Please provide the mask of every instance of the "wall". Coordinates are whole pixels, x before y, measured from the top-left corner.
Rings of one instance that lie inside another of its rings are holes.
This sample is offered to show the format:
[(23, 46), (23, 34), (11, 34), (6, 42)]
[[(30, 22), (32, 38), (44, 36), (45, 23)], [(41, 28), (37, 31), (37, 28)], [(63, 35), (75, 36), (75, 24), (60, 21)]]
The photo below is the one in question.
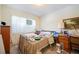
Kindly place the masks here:
[(79, 7), (77, 6), (69, 6), (65, 8), (57, 11), (53, 13), (52, 12), (49, 14), (48, 14), (41, 18), (42, 19), (41, 22), (42, 20), (41, 25), (41, 29), (46, 30), (55, 30), (60, 31), (59, 28), (63, 28), (64, 27), (63, 24), (62, 20), (65, 19), (75, 17), (79, 17)]
[[(1, 4), (0, 6), (0, 21), (1, 19)], [(1, 32), (1, 27), (0, 29), (0, 34)]]
[[(0, 54), (4, 54), (5, 52), (3, 44), (2, 35), (0, 34)], [(0, 5), (0, 20), (1, 20), (1, 11), (2, 11), (2, 5)], [(1, 30), (0, 30), (1, 31)], [(0, 33), (1, 33), (1, 32)]]
[(0, 20), (1, 18), (1, 4), (0, 6)]
[[(18, 10), (11, 8), (7, 7), (6, 5), (2, 5), (2, 11), (3, 9), (2, 13), (3, 11), (2, 16), (2, 20), (7, 22), (7, 25), (11, 25), (11, 16), (16, 16), (28, 18), (34, 18), (36, 21), (36, 26), (37, 24), (36, 28), (39, 28), (40, 24), (40, 17), (37, 16), (33, 14), (26, 12)], [(38, 22), (39, 22), (39, 23), (38, 24)]]
[[(39, 29), (40, 27), (40, 17), (37, 16), (30, 13), (18, 10), (8, 7), (6, 6), (8, 5), (4, 5), (0, 6), (2, 7), (2, 15), (1, 20), (6, 22), (8, 26), (9, 24), (11, 27), (11, 16), (16, 16), (28, 18), (34, 18), (36, 21), (36, 29)], [(19, 38), (19, 34), (17, 33), (12, 33), (11, 31), (11, 39), (14, 44), (16, 44), (17, 43)]]
[(1, 4), (0, 6), (0, 20), (1, 18)]

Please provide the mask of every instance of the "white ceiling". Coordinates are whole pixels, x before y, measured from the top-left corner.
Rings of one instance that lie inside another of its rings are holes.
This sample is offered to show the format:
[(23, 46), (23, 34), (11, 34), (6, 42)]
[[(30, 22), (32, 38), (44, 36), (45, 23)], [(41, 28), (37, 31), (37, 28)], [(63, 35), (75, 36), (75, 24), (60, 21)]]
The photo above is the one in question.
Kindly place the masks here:
[(20, 10), (34, 14), (38, 16), (43, 16), (49, 13), (54, 12), (61, 9), (66, 7), (71, 5), (65, 4), (47, 4), (42, 6), (38, 6), (31, 4), (10, 4), (6, 6), (9, 6), (7, 7), (15, 8), (19, 10)]

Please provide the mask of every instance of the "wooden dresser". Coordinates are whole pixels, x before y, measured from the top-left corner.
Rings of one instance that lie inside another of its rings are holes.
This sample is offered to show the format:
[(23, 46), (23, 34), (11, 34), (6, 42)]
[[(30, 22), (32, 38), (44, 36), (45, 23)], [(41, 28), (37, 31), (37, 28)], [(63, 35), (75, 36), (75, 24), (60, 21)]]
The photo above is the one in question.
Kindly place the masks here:
[(4, 46), (5, 52), (6, 53), (8, 53), (9, 55), (10, 51), (10, 26), (0, 26), (0, 33), (2, 36)]
[(72, 35), (70, 36), (71, 42), (71, 47), (72, 49), (76, 49), (79, 50), (79, 35)]
[(59, 43), (63, 43), (64, 47), (64, 50), (70, 53), (71, 52), (70, 43), (69, 37), (64, 35), (62, 35), (58, 37), (58, 39)]

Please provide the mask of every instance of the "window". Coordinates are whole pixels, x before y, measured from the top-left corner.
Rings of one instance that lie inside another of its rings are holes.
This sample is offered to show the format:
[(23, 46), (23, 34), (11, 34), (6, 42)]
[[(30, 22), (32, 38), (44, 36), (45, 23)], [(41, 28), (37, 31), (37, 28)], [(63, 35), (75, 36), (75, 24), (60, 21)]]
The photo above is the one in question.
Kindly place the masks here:
[(12, 32), (15, 33), (22, 33), (31, 32), (35, 31), (36, 23), (34, 19), (28, 19), (21, 17), (16, 16), (12, 16)]

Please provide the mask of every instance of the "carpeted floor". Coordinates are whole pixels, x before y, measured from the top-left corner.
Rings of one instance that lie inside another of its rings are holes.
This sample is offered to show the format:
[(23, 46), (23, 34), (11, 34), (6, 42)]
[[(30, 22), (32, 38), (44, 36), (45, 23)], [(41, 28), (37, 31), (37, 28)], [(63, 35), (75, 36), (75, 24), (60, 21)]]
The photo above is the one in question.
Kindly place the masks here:
[[(55, 45), (51, 45), (51, 46), (52, 47), (48, 46), (40, 51), (42, 52), (40, 53), (45, 54), (57, 54), (56, 51), (56, 46)], [(11, 45), (11, 49), (10, 53), (13, 54), (20, 54), (20, 52), (18, 48), (18, 45), (16, 43), (15, 45)], [(74, 50), (70, 53), (73, 54), (79, 54), (79, 50)], [(65, 54), (64, 52), (63, 54)], [(68, 54), (67, 52), (66, 54)]]

